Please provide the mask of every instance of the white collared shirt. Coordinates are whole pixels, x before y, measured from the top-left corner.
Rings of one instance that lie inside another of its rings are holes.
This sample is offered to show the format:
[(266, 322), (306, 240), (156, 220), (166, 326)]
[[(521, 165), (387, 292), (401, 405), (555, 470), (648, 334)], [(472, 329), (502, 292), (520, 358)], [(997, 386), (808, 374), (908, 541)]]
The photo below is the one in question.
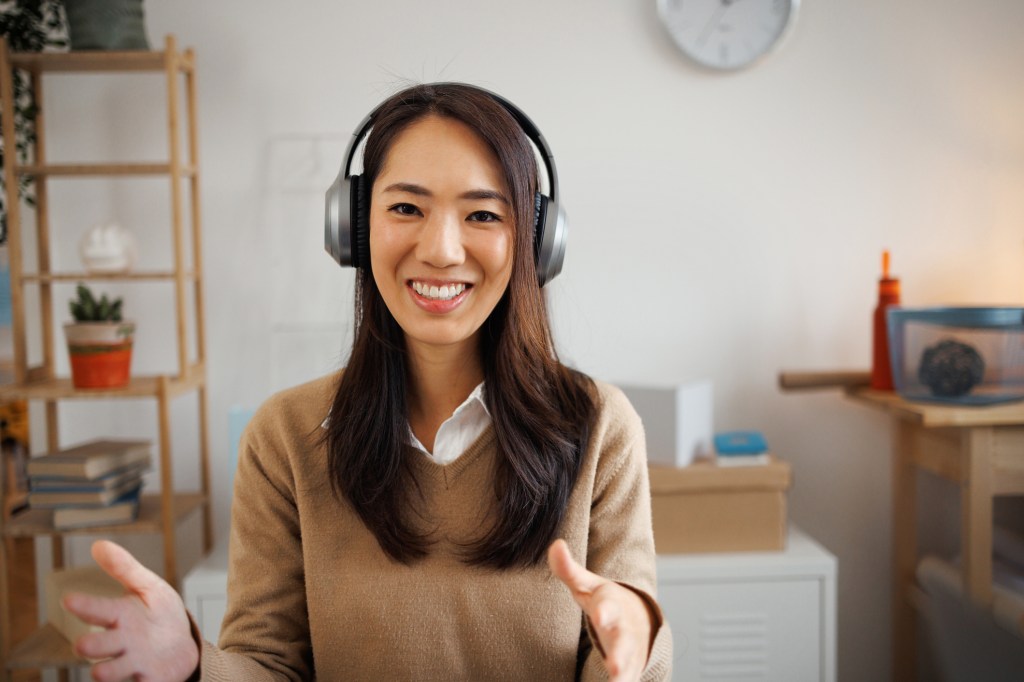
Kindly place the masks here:
[(457, 459), (483, 432), (491, 424), (491, 417), (484, 401), (484, 384), (482, 381), (470, 394), (467, 398), (439, 428), (435, 437), (433, 453), (427, 450), (417, 438), (409, 426), (408, 430), (409, 443), (439, 464), (445, 465)]

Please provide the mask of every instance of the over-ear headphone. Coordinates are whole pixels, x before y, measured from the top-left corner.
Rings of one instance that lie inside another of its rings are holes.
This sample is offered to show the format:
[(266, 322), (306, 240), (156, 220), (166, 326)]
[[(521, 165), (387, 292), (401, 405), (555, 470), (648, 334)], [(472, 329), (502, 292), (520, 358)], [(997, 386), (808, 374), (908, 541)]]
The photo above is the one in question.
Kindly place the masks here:
[[(371, 189), (361, 175), (350, 175), (351, 164), (361, 142), (372, 128), (378, 108), (365, 117), (356, 130), (346, 150), (340, 172), (326, 192), (325, 233), (325, 249), (342, 266), (369, 268), (369, 197)], [(557, 187), (557, 175), (552, 154), (538, 128), (522, 111), (499, 95), (475, 86), (469, 86), (488, 95), (504, 108), (517, 122), (536, 149), (544, 165), (547, 177), (548, 195), (536, 192), (534, 204), (534, 252), (539, 285), (543, 286), (561, 272), (565, 254), (568, 226), (566, 214), (558, 200)]]

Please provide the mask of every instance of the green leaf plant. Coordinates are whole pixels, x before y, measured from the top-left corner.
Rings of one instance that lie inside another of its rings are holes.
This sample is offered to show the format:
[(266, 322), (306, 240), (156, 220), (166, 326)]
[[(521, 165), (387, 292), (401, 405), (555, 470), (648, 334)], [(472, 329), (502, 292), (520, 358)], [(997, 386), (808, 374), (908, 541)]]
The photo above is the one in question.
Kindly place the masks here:
[[(0, 34), (6, 39), (10, 52), (66, 51), (68, 47), (66, 20), (62, 0), (0, 0)], [(33, 93), (32, 81), (29, 73), (16, 69), (13, 73), (13, 103), (15, 138), (13, 142), (18, 164), (25, 165), (30, 163), (37, 138), (35, 126), (38, 110)], [(8, 214), (5, 176), (0, 172), (0, 244), (6, 243)], [(19, 197), (29, 206), (36, 206), (32, 176), (22, 175), (17, 180)], [(0, 139), (0, 169), (4, 161), (4, 154), (9, 152), (7, 141)]]
[(122, 307), (123, 299), (119, 297), (110, 301), (105, 293), (97, 300), (88, 287), (79, 283), (76, 290), (78, 299), (73, 299), (69, 302), (71, 315), (76, 322), (122, 322)]

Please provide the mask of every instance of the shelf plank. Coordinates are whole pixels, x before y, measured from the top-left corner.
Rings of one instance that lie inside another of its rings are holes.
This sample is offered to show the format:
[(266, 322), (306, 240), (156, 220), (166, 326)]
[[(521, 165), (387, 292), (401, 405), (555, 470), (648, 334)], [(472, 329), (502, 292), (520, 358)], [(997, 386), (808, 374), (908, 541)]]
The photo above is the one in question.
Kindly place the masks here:
[(1019, 402), (982, 406), (963, 406), (935, 403), (907, 401), (894, 392), (857, 388), (850, 388), (845, 393), (852, 399), (863, 404), (885, 410), (895, 415), (929, 428), (936, 427), (962, 427), (1015, 425), (1024, 424), (1024, 402)]
[[(165, 71), (166, 65), (164, 51), (80, 51), (61, 53), (27, 53), (17, 52), (9, 54), (12, 66), (34, 72), (99, 72)], [(191, 71), (194, 67), (193, 61), (186, 59), (180, 54), (174, 52), (173, 57), (177, 61), (178, 69), (183, 73)]]
[[(141, 496), (138, 519), (132, 523), (59, 531), (53, 527), (53, 509), (29, 509), (11, 518), (4, 528), (4, 535), (11, 537), (31, 537), (51, 535), (67, 536), (72, 535), (85, 535), (90, 536), (127, 533), (158, 533), (163, 531), (161, 515), (161, 497), (158, 492)], [(201, 493), (174, 493), (174, 506), (175, 524), (180, 523), (193, 512), (202, 508), (206, 503), (206, 497)]]
[[(15, 174), (37, 177), (44, 176), (52, 177), (57, 176), (106, 176), (129, 175), (164, 175), (173, 173), (171, 163), (80, 163), (78, 164), (58, 164), (24, 165), (15, 166)], [(185, 177), (191, 177), (195, 172), (194, 166), (188, 165), (181, 165), (179, 174)]]
[[(72, 281), (103, 281), (126, 280), (175, 280), (177, 276), (174, 271), (131, 271), (115, 273), (98, 273), (79, 272), (36, 274), (26, 274), (21, 277), (21, 282), (45, 282)], [(194, 271), (185, 271), (185, 279), (194, 280), (196, 276)]]
[[(159, 395), (161, 376), (138, 376), (132, 378), (126, 386), (115, 388), (80, 389), (74, 387), (70, 378), (59, 378), (22, 384), (12, 384), (0, 386), (0, 401), (20, 399), (34, 400), (85, 399), (137, 398), (155, 397)], [(169, 377), (169, 395), (173, 397), (201, 386), (204, 382), (204, 372), (201, 365), (192, 365), (184, 377)]]
[(75, 655), (70, 642), (58, 631), (48, 623), (13, 648), (6, 663), (7, 669), (27, 669), (49, 667), (65, 667), (83, 665), (88, 665), (88, 661)]

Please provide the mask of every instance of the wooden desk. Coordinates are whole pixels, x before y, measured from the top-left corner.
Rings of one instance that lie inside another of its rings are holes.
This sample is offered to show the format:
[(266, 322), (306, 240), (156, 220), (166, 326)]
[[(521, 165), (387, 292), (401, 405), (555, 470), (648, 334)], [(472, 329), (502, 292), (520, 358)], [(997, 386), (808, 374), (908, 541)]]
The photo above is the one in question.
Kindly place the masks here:
[(910, 595), (916, 590), (914, 577), (918, 560), (915, 475), (917, 467), (960, 485), (961, 494), (961, 551), (963, 556), (962, 579), (968, 593), (979, 605), (990, 605), (992, 598), (992, 542), (993, 498), (998, 495), (1024, 495), (1024, 402), (984, 407), (970, 407), (908, 402), (891, 393), (852, 387), (845, 392), (852, 400), (889, 412), (892, 421), (893, 481), (892, 549), (894, 566), (892, 604), (893, 652), (893, 680), (916, 680), (916, 621)]

